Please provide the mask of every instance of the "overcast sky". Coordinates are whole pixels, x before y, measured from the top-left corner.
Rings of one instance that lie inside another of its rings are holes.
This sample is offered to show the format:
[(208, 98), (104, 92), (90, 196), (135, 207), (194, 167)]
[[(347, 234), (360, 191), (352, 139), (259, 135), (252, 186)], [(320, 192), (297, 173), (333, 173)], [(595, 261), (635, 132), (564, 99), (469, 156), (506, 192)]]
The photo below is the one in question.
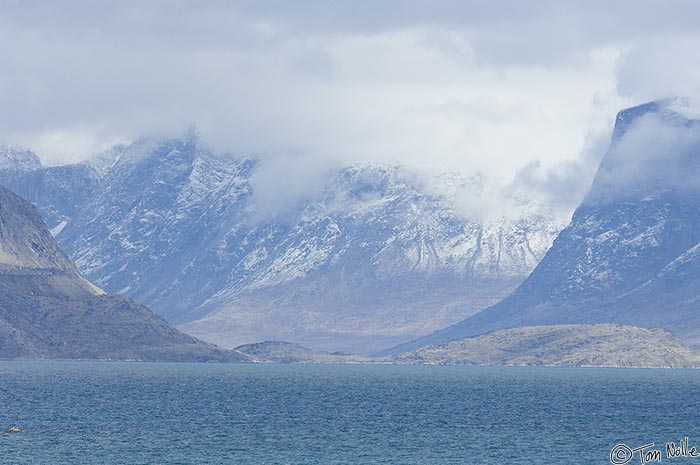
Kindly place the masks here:
[(0, 1), (0, 142), (33, 147), (48, 164), (80, 159), (111, 144), (149, 134), (175, 134), (194, 124), (213, 147), (241, 154), (256, 154), (298, 169), (320, 172), (327, 165), (360, 161), (375, 161), (471, 172), (476, 170), (507, 181), (518, 175), (528, 184), (568, 185), (567, 173), (587, 173), (596, 160), (618, 109), (666, 95), (696, 95), (700, 87), (700, 2), (694, 1), (416, 1), (150, 1)]

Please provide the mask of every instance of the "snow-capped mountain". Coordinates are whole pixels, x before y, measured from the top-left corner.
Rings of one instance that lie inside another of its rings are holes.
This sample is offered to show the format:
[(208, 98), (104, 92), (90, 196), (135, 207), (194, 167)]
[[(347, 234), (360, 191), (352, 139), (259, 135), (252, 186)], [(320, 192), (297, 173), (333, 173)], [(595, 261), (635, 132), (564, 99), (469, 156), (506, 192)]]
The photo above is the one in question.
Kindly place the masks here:
[(40, 159), (32, 152), (28, 150), (14, 148), (0, 145), (0, 170), (8, 172), (15, 172), (19, 173), (39, 169), (41, 165)]
[[(303, 198), (286, 214), (261, 218), (255, 213), (254, 178), (261, 165), (259, 159), (214, 155), (192, 131), (186, 137), (162, 141), (142, 140), (115, 149), (95, 161), (60, 167), (30, 167), (19, 176), (2, 170), (0, 180), (38, 205), (61, 245), (89, 279), (110, 292), (125, 294), (147, 305), (189, 333), (226, 346), (271, 339), (292, 341), (318, 349), (342, 350), (368, 353), (400, 343), (453, 323), (503, 298), (523, 280), (544, 254), (560, 227), (552, 216), (532, 211), (517, 219), (484, 222), (466, 219), (455, 210), (455, 199), (428, 187), (421, 177), (401, 167), (351, 166), (333, 172), (319, 193)], [(440, 180), (444, 192), (467, 188), (480, 189), (479, 180), (447, 176)]]
[(679, 100), (667, 100), (643, 105), (619, 112), (609, 151), (602, 161), (589, 193), (575, 212), (570, 224), (561, 232), (541, 262), (523, 284), (511, 295), (497, 304), (455, 325), (389, 351), (395, 353), (424, 345), (458, 339), (500, 329), (535, 325), (585, 323), (616, 323), (666, 329), (694, 345), (700, 344), (700, 203), (700, 121), (692, 118), (692, 107)]

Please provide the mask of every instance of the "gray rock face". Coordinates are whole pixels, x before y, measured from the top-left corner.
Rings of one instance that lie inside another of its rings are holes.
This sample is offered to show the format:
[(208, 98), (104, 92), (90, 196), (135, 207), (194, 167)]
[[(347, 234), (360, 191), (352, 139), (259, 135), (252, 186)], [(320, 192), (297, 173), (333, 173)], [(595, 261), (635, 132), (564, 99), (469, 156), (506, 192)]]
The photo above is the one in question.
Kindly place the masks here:
[[(304, 198), (276, 217), (262, 218), (255, 212), (254, 180), (260, 169), (259, 160), (216, 156), (193, 133), (184, 138), (157, 142), (144, 140), (114, 150), (97, 161), (64, 167), (42, 167), (29, 171), (19, 193), (30, 196), (50, 223), (60, 244), (88, 278), (109, 292), (124, 294), (144, 303), (189, 333), (226, 346), (271, 339), (288, 340), (319, 349), (368, 353), (406, 341), (463, 319), (506, 296), (526, 277), (547, 249), (560, 227), (551, 217), (535, 212), (517, 220), (488, 222), (465, 219), (456, 212), (455, 199), (446, 194), (436, 194), (410, 172), (397, 167), (357, 166), (344, 168), (329, 176), (319, 193)], [(459, 183), (479, 189), (478, 181), (447, 177), (439, 182), (448, 188)], [(0, 183), (8, 179), (0, 171)]]
[(80, 274), (77, 268), (62, 251), (43, 223), (38, 213), (34, 207), (8, 190), (0, 187), (0, 270), (8, 275), (27, 276), (37, 275), (47, 278), (47, 283), (58, 280), (65, 281), (66, 286), (75, 285), (70, 293), (77, 295), (96, 295), (104, 293), (86, 281)]
[(394, 363), (438, 364), (443, 365), (508, 365), (523, 366), (534, 365), (569, 366), (646, 367), (688, 368), (700, 366), (700, 357), (667, 331), (609, 324), (593, 325), (567, 325), (524, 327), (504, 330), (433, 346), (427, 346), (391, 358)]
[(45, 223), (58, 231), (77, 214), (80, 208), (94, 193), (102, 172), (91, 164), (83, 163), (72, 165), (43, 167), (37, 157), (33, 152), (0, 148), (0, 184), (37, 206)]
[(478, 314), (450, 327), (389, 351), (396, 353), (429, 344), (441, 343), (496, 330), (521, 326), (608, 322), (666, 329), (694, 346), (700, 343), (700, 293), (698, 249), (700, 238), (700, 123), (684, 114), (675, 101), (663, 101), (619, 112), (610, 150), (603, 160), (589, 193), (574, 214), (570, 224), (561, 232), (541, 262), (522, 285), (506, 299)]
[(148, 309), (122, 297), (107, 295), (82, 277), (75, 266), (60, 249), (33, 206), (6, 189), (0, 187), (0, 359), (23, 358), (178, 360), (247, 360), (247, 356), (234, 352), (224, 351), (175, 330)]

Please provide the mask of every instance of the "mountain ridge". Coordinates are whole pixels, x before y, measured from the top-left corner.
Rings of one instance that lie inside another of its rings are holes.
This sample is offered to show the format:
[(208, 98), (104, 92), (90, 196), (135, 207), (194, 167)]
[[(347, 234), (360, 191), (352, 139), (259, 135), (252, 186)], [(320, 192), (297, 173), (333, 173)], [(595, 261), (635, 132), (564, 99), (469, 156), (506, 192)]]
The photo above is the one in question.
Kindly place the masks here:
[[(667, 329), (694, 347), (700, 342), (700, 323), (695, 302), (699, 296), (694, 283), (676, 272), (682, 264), (689, 276), (698, 277), (694, 251), (700, 242), (700, 185), (683, 181), (696, 179), (700, 174), (700, 123), (675, 112), (668, 100), (623, 110), (618, 114), (610, 149), (604, 158), (588, 193), (575, 212), (569, 225), (562, 230), (547, 253), (530, 275), (512, 294), (493, 306), (456, 324), (383, 353), (398, 353), (429, 344), (441, 343), (503, 329), (536, 325), (614, 323)], [(669, 287), (675, 288), (675, 293), (668, 292)], [(680, 171), (686, 178), (677, 178)]]
[[(268, 339), (289, 340), (318, 349), (369, 353), (405, 341), (454, 322), (499, 300), (517, 286), (541, 258), (559, 228), (557, 221), (535, 209), (522, 218), (495, 223), (466, 219), (458, 213), (452, 197), (432, 192), (406, 168), (358, 165), (338, 169), (315, 196), (304, 198), (282, 219), (253, 217), (260, 160), (214, 155), (192, 131), (185, 138), (159, 141), (140, 140), (102, 156), (100, 162), (35, 169), (22, 174), (22, 186), (56, 232), (58, 240), (88, 278), (107, 291), (124, 294), (141, 301), (189, 333), (228, 347)], [(454, 189), (481, 190), (477, 180), (445, 177)], [(0, 181), (18, 179), (0, 171)]]

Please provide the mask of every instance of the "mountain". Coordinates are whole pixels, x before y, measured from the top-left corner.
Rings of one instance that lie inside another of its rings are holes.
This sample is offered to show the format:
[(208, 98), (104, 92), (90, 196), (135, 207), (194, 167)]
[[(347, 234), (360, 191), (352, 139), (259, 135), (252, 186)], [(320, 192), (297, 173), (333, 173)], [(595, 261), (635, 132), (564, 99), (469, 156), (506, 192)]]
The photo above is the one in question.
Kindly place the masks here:
[(526, 366), (536, 365), (563, 366), (694, 368), (700, 366), (700, 357), (667, 331), (609, 324), (593, 325), (563, 325), (524, 327), (501, 330), (440, 345), (423, 347), (391, 358), (394, 363), (432, 364), (447, 365), (495, 365)]
[(29, 150), (10, 147), (0, 145), (0, 170), (10, 173), (21, 173), (33, 171), (41, 168), (41, 162), (37, 155)]
[(70, 219), (75, 216), (86, 200), (94, 194), (100, 178), (100, 172), (94, 167), (87, 163), (82, 163), (71, 165), (43, 167), (35, 154), (30, 151), (0, 148), (0, 184), (21, 196), (38, 207), (44, 221), (56, 232), (60, 232)]
[(672, 99), (647, 104), (622, 111), (618, 114), (610, 148), (601, 163), (589, 192), (574, 214), (570, 223), (555, 240), (551, 248), (524, 283), (507, 298), (478, 314), (454, 325), (386, 352), (397, 353), (430, 344), (437, 344), (507, 328), (538, 325), (597, 323), (614, 323), (666, 329), (694, 347), (700, 344), (700, 159), (700, 122), (696, 119), (699, 114), (687, 101)]
[(175, 330), (148, 309), (125, 298), (107, 294), (83, 278), (74, 264), (61, 250), (33, 206), (8, 190), (0, 186), (0, 359), (30, 359), (49, 358), (72, 359), (110, 359), (214, 361), (249, 360), (244, 354), (222, 350)]
[(479, 178), (464, 179), (453, 175), (427, 181), (406, 168), (364, 165), (349, 166), (330, 172), (323, 186), (276, 215), (261, 215), (257, 196), (264, 163), (259, 159), (218, 155), (207, 148), (194, 131), (183, 137), (166, 140), (142, 139), (80, 164), (55, 167), (34, 166), (20, 173), (0, 170), (0, 183), (5, 181), (37, 205), (61, 244), (88, 279), (110, 292), (124, 294), (145, 304), (188, 333), (228, 347), (263, 340), (288, 340), (318, 349), (369, 353), (412, 339), (458, 321), (504, 298), (522, 281), (542, 257), (560, 228), (552, 216), (522, 202), (517, 205), (525, 212), (518, 219), (470, 219), (459, 213), (457, 191), (477, 199), (484, 187)]

